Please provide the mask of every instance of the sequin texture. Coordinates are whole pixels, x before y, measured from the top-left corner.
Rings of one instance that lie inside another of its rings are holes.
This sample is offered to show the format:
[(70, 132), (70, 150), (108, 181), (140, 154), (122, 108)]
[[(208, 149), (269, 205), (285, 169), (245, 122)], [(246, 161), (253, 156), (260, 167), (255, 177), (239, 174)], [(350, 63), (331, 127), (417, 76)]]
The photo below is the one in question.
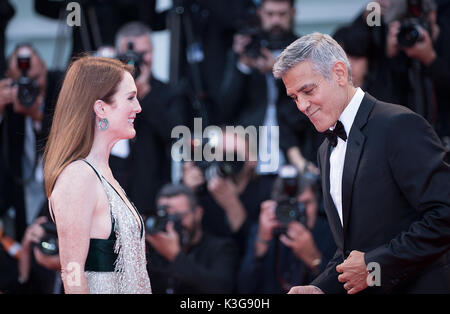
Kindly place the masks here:
[(141, 228), (143, 228), (142, 218), (139, 216), (140, 221), (138, 222), (135, 215), (109, 183), (102, 177), (101, 180), (108, 197), (110, 212), (115, 222), (114, 229), (116, 240), (114, 251), (119, 255), (115, 263), (115, 268), (114, 272), (97, 272), (87, 271), (85, 272), (90, 293), (99, 293), (104, 294), (108, 293), (119, 294), (134, 294), (151, 293), (151, 287), (146, 265), (147, 264), (145, 252), (145, 237), (141, 235)]

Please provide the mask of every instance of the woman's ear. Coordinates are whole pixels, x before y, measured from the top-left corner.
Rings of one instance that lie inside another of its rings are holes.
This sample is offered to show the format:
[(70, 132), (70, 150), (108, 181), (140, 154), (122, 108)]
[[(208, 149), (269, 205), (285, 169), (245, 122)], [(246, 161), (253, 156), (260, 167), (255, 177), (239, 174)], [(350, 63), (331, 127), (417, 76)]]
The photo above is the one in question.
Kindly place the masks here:
[(104, 113), (105, 115), (104, 109), (105, 103), (101, 100), (96, 100), (93, 107), (95, 113), (97, 117), (102, 118), (104, 118)]

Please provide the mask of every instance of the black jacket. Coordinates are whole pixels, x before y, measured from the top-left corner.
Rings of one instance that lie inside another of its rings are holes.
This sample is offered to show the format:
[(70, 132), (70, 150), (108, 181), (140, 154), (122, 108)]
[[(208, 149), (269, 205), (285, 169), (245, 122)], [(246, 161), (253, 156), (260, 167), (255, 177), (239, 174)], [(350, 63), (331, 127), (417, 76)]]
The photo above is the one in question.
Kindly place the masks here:
[(343, 228), (330, 194), (330, 142), (326, 139), (318, 151), (319, 162), (322, 175), (322, 188), (324, 192), (324, 203), (330, 225), (337, 247), (336, 253), (326, 269), (312, 284), (317, 286), (327, 293), (345, 293), (342, 283), (337, 280), (338, 274), (335, 269), (349, 254), (353, 250), (365, 252), (365, 263), (378, 262), (381, 268), (381, 287), (369, 287), (365, 292), (400, 292), (404, 293), (437, 292), (449, 293), (450, 285), (449, 261), (450, 237), (450, 166), (443, 161), (443, 149), (438, 138), (429, 124), (420, 116), (401, 106), (384, 103), (366, 94), (359, 109), (348, 137), (342, 182), (342, 198)]
[(3, 77), (4, 71), (6, 70), (5, 55), (4, 56), (5, 50), (5, 31), (8, 23), (10, 19), (14, 16), (15, 12), (14, 8), (11, 5), (8, 0), (0, 0), (0, 78)]
[[(26, 227), (25, 207), (23, 186), (21, 182), (24, 179), (22, 175), (22, 157), (24, 153), (25, 127), (25, 116), (13, 112), (10, 104), (3, 113), (3, 119), (0, 125), (0, 155), (0, 174), (4, 174), (0, 177), (0, 215), (6, 211), (11, 206), (16, 209), (16, 231), (17, 241), (21, 239)], [(63, 74), (58, 71), (53, 72), (49, 71), (47, 75), (47, 87), (45, 99), (44, 115), (43, 117), (41, 131), (36, 133), (36, 155), (42, 155), (51, 125), (54, 108), (62, 82)]]
[(188, 294), (203, 294), (232, 293), (235, 280), (235, 276), (237, 264), (237, 254), (235, 246), (231, 240), (219, 238), (206, 233), (204, 233), (199, 243), (190, 248), (188, 252), (180, 252), (171, 264), (165, 259), (154, 251), (150, 251), (149, 256), (148, 270), (151, 280), (153, 293), (160, 294), (167, 293), (167, 289), (173, 289), (173, 293)]

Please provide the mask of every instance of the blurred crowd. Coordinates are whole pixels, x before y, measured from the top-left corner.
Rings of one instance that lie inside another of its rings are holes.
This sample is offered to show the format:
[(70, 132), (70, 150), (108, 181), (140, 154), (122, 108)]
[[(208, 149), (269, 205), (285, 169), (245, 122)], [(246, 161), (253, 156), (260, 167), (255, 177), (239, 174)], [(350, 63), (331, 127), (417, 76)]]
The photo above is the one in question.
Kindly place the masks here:
[[(73, 58), (83, 53), (119, 59), (135, 66), (135, 80), (142, 112), (135, 119), (136, 138), (118, 142), (111, 151), (110, 164), (115, 176), (145, 219), (149, 274), (154, 293), (286, 293), (293, 286), (307, 284), (323, 270), (336, 249), (324, 212), (316, 154), (323, 137), (287, 96), (283, 83), (272, 76), (272, 68), (276, 58), (287, 45), (304, 34), (294, 34), (294, 18), (301, 8), (292, 0), (218, 0), (174, 0), (172, 8), (162, 12), (156, 11), (156, 0), (137, 1), (127, 0), (101, 1), (79, 1), (82, 8), (82, 26), (73, 28)], [(31, 43), (20, 43), (9, 56), (4, 56), (6, 26), (16, 11), (7, 0), (0, 1), (0, 293), (62, 293), (56, 229), (49, 216), (47, 200), (44, 192), (42, 155), (64, 72), (49, 69), (36, 49)], [(450, 0), (377, 0), (381, 7), (380, 26), (368, 26), (372, 11), (363, 11), (353, 20), (338, 28), (333, 35), (349, 56), (353, 84), (380, 100), (403, 105), (425, 117), (435, 129), (445, 147), (450, 150)], [(171, 158), (172, 128), (183, 124), (193, 130), (194, 117), (202, 117), (203, 126), (216, 125), (224, 129), (220, 149), (242, 159), (221, 162), (191, 161), (181, 163), (180, 176), (173, 176), (176, 165)], [(275, 139), (276, 145), (267, 153), (279, 155), (277, 168), (267, 172), (263, 159), (250, 160), (248, 139), (237, 136), (223, 127), (238, 126), (278, 126), (280, 131), (257, 135)], [(165, 84), (152, 74), (153, 51), (152, 30), (171, 31), (170, 82)], [(65, 18), (67, 1), (34, 0), (34, 8), (38, 14), (55, 19)]]

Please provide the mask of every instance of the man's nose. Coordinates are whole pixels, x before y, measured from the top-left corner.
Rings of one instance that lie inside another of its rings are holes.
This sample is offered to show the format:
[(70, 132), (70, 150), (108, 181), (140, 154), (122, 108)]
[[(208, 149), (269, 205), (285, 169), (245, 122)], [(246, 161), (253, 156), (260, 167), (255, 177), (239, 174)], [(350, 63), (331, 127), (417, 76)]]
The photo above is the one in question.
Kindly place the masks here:
[(310, 105), (309, 101), (304, 100), (300, 99), (297, 103), (297, 106), (300, 111), (305, 114), (306, 114), (306, 112)]

